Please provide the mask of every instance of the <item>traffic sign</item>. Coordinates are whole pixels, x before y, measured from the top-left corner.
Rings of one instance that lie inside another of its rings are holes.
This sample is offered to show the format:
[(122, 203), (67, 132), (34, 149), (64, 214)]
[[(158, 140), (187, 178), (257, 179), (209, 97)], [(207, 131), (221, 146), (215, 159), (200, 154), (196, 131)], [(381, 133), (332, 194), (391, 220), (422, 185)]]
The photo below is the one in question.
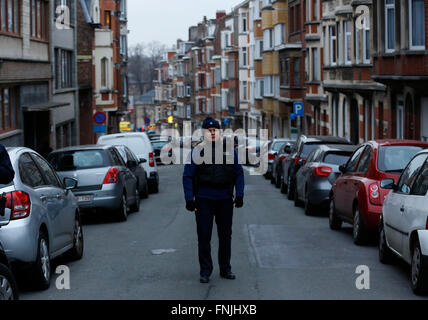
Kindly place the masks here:
[(294, 108), (294, 113), (297, 117), (301, 117), (304, 116), (304, 106), (303, 102), (294, 102), (293, 106)]
[(106, 123), (107, 117), (105, 112), (96, 112), (93, 117), (94, 122), (98, 125), (102, 125)]
[(296, 114), (295, 113), (291, 113), (290, 116), (290, 120), (295, 120), (296, 118)]
[(144, 119), (146, 125), (150, 125), (151, 121), (151, 119), (147, 117)]
[(94, 125), (93, 128), (94, 133), (106, 133), (106, 125)]

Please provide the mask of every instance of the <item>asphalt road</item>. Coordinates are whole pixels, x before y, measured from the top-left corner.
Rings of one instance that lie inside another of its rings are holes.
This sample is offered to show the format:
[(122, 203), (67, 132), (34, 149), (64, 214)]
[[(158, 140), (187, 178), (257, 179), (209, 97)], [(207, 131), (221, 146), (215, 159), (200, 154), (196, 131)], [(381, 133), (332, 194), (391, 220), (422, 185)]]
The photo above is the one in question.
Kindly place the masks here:
[[(328, 226), (328, 218), (324, 216), (306, 217), (302, 208), (298, 208), (263, 177), (246, 175), (246, 187), (243, 209), (235, 209), (232, 242), (232, 268), (238, 279), (233, 281), (220, 278), (216, 264), (210, 284), (200, 284), (197, 251), (197, 238), (194, 214), (185, 210), (181, 180), (183, 166), (159, 166), (160, 180), (160, 192), (141, 202), (140, 212), (130, 215), (126, 223), (118, 223), (105, 216), (86, 216), (84, 220), (84, 232), (85, 250), (83, 260), (71, 263), (60, 260), (54, 261), (54, 266), (64, 264), (70, 268), (70, 290), (58, 290), (55, 285), (58, 275), (54, 273), (50, 289), (43, 291), (31, 291), (22, 287), (21, 299), (90, 299), (94, 300), (107, 299), (198, 299), (218, 299), (222, 300), (251, 299), (420, 299), (412, 293), (409, 284), (409, 266), (399, 262), (392, 265), (382, 265), (378, 260), (378, 251), (375, 243), (370, 246), (360, 247), (353, 245), (350, 226), (345, 225), (342, 231), (331, 231)], [(367, 266), (369, 271), (369, 289), (357, 290), (356, 281), (359, 276), (356, 272), (357, 266)], [(212, 243), (213, 261), (217, 261), (217, 235), (214, 229)], [(175, 249), (160, 255), (154, 255), (152, 249)]]

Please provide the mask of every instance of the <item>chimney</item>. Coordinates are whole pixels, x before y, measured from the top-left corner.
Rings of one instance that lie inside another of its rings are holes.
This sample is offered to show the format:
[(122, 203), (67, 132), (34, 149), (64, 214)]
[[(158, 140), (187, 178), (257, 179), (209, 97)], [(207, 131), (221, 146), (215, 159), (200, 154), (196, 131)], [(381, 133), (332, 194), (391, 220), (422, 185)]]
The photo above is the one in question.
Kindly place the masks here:
[(226, 11), (222, 10), (220, 12), (220, 10), (216, 12), (216, 18), (217, 22), (219, 20), (226, 15)]
[(207, 24), (207, 18), (205, 15), (203, 18), (203, 24)]

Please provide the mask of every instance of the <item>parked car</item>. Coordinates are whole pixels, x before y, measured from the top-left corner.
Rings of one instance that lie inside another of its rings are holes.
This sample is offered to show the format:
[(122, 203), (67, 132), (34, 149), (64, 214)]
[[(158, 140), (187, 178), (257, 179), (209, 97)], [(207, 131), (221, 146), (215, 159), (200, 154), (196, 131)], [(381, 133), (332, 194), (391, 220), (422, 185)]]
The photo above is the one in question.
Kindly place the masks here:
[(155, 141), (160, 139), (161, 137), (161, 135), (159, 134), (153, 134), (149, 136), (150, 141)]
[(380, 181), (384, 179), (392, 179), (396, 182), (404, 169), (415, 154), (424, 148), (428, 148), (428, 143), (419, 141), (401, 140), (382, 140), (378, 141), (370, 141), (360, 145), (350, 158), (346, 165), (340, 167), (342, 174), (336, 181), (332, 188), (330, 207), (329, 220), (330, 228), (334, 230), (340, 229), (343, 220), (353, 225), (353, 238), (355, 244), (364, 244), (368, 239), (370, 233), (378, 231), (383, 202), (390, 190), (381, 188)]
[(113, 146), (88, 145), (86, 146), (77, 146), (56, 150), (49, 154), (48, 159), (58, 174), (63, 178), (75, 178), (78, 182), (78, 186), (73, 191), (77, 199), (80, 208), (85, 211), (94, 210), (107, 210), (115, 212), (120, 221), (127, 221), (128, 212), (135, 212), (139, 211), (140, 199), (137, 179), (123, 161), (117, 149)]
[(345, 164), (357, 147), (352, 145), (341, 145), (321, 145), (310, 154), (307, 160), (306, 164), (300, 163), (302, 166), (298, 171), (296, 175), (295, 193), (294, 198), (296, 207), (304, 203), (305, 215), (310, 215), (318, 208), (322, 210), (329, 208), (331, 188), (333, 184), (340, 174), (339, 166)]
[(155, 141), (151, 141), (152, 145), (154, 150), (155, 160), (157, 164), (161, 164), (163, 163), (161, 160), (161, 153), (163, 148), (166, 148), (166, 151), (168, 151), (168, 156), (171, 157), (172, 157), (172, 146), (171, 146), (169, 141), (165, 140), (157, 140)]
[(406, 262), (411, 265), (411, 287), (416, 294), (428, 294), (428, 191), (428, 150), (424, 150), (416, 155), (407, 166), (396, 184), (393, 179), (382, 180), (380, 187), (391, 191), (386, 198), (383, 206), (380, 226), (379, 247), (379, 258), (382, 263), (391, 263), (396, 255)]
[(124, 145), (134, 152), (138, 159), (145, 159), (149, 161), (143, 163), (144, 167), (148, 176), (149, 190), (152, 193), (157, 193), (159, 186), (159, 178), (157, 170), (157, 166), (154, 157), (154, 152), (153, 147), (146, 133), (127, 133), (123, 134), (116, 134), (106, 135), (99, 137), (97, 144), (114, 145)]
[(146, 199), (149, 195), (149, 190), (147, 178), (147, 174), (145, 170), (143, 164), (148, 161), (145, 159), (138, 159), (136, 155), (126, 146), (115, 146), (119, 152), (123, 160), (126, 165), (131, 171), (137, 179), (137, 183), (140, 194), (140, 197)]
[[(9, 300), (19, 300), (19, 294), (15, 278), (12, 272), (11, 273), (9, 262), (7, 257), (0, 242), (0, 301)], [(1, 222), (0, 227), (1, 228)]]
[(281, 148), (282, 147), (288, 143), (290, 144), (294, 143), (294, 141), (286, 139), (273, 139), (269, 145), (268, 154), (268, 169), (265, 175), (264, 175), (266, 179), (271, 179), (273, 170), (273, 166), (274, 162), (278, 155)]
[(328, 136), (310, 136), (300, 135), (289, 156), (286, 157), (282, 162), (282, 168), (280, 182), (280, 186), (281, 192), (287, 194), (289, 200), (294, 200), (294, 193), (297, 173), (300, 168), (306, 161), (311, 152), (319, 146), (326, 144), (346, 144), (353, 145), (350, 141), (344, 138)]
[(9, 184), (0, 186), (0, 192), (6, 199), (4, 217), (0, 219), (2, 225), (0, 235), (0, 240), (11, 264), (24, 269), (37, 287), (45, 290), (50, 286), (51, 274), (50, 261), (64, 253), (70, 260), (78, 260), (82, 258), (83, 252), (83, 235), (80, 217), (80, 212), (76, 198), (71, 191), (77, 186), (77, 180), (70, 177), (60, 178), (48, 162), (33, 150), (26, 148), (7, 148), (15, 174), (14, 180)]
[(272, 163), (271, 182), (271, 184), (274, 184), (276, 188), (280, 188), (281, 177), (282, 171), (282, 161), (284, 161), (286, 157), (290, 154), (293, 147), (296, 141), (289, 141), (280, 148)]

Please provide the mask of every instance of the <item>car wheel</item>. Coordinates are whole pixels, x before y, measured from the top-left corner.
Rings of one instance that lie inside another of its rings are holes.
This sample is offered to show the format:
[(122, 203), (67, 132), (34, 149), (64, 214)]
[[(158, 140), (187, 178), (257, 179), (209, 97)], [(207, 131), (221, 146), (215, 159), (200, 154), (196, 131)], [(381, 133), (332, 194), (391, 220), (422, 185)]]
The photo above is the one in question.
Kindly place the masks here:
[(135, 192), (135, 199), (136, 199), (134, 204), (131, 208), (131, 213), (138, 212), (140, 209), (140, 201), (139, 190), (138, 185)]
[(286, 194), (287, 192), (287, 187), (284, 183), (284, 179), (283, 175), (281, 175), (280, 180), (280, 191), (282, 194)]
[(119, 208), (117, 212), (117, 214), (119, 221), (123, 221), (123, 222), (127, 220), (128, 214), (128, 209), (126, 196), (124, 193), (122, 196), (122, 200)]
[(79, 215), (77, 213), (76, 215), (74, 228), (73, 235), (73, 247), (67, 253), (67, 258), (72, 261), (76, 261), (81, 259), (83, 255), (84, 247), (83, 231)]
[(151, 184), (151, 188), (150, 192), (155, 194), (159, 192), (159, 186), (157, 181), (156, 181)]
[(304, 201), (305, 214), (306, 216), (310, 216), (313, 215), (313, 207), (309, 200), (308, 193), (306, 189), (305, 196), (305, 203)]
[(343, 221), (337, 216), (335, 208), (334, 200), (332, 199), (330, 200), (329, 217), (329, 225), (331, 230), (337, 230), (341, 229)]
[(38, 248), (36, 260), (33, 272), (34, 274), (32, 278), (35, 286), (39, 289), (44, 290), (48, 289), (50, 285), (51, 275), (51, 270), (49, 249), (49, 245), (47, 236), (41, 230), (38, 241)]
[(423, 256), (420, 246), (419, 241), (415, 240), (413, 247), (412, 253), (411, 274), (411, 284), (413, 292), (418, 295), (422, 294), (426, 294), (428, 291), (428, 266), (426, 262), (427, 261), (425, 256)]
[(291, 177), (292, 176), (288, 175), (287, 191), (288, 197), (287, 195), (288, 200), (294, 200), (294, 183), (293, 185)]
[(302, 202), (299, 200), (298, 195), (297, 188), (297, 184), (295, 184), (294, 191), (294, 206), (296, 207), (300, 207), (302, 206)]
[(0, 301), (5, 300), (18, 300), (19, 296), (16, 282), (10, 270), (5, 266), (6, 265), (0, 264)]
[(149, 196), (149, 192), (147, 179), (145, 185), (145, 186), (141, 194), (141, 196), (143, 199), (147, 199)]
[(379, 261), (384, 264), (390, 264), (393, 260), (394, 256), (393, 253), (387, 245), (385, 232), (383, 222), (380, 223), (379, 240)]
[(357, 245), (362, 245), (366, 243), (367, 241), (368, 233), (365, 226), (364, 222), (361, 216), (360, 210), (358, 205), (357, 204), (354, 210), (353, 229), (353, 235), (354, 243)]
[(280, 188), (281, 187), (282, 175), (280, 174), (278, 175), (277, 173), (275, 181), (275, 186), (276, 188)]
[(274, 175), (272, 174), (271, 173), (270, 182), (272, 184), (276, 184), (276, 180)]

